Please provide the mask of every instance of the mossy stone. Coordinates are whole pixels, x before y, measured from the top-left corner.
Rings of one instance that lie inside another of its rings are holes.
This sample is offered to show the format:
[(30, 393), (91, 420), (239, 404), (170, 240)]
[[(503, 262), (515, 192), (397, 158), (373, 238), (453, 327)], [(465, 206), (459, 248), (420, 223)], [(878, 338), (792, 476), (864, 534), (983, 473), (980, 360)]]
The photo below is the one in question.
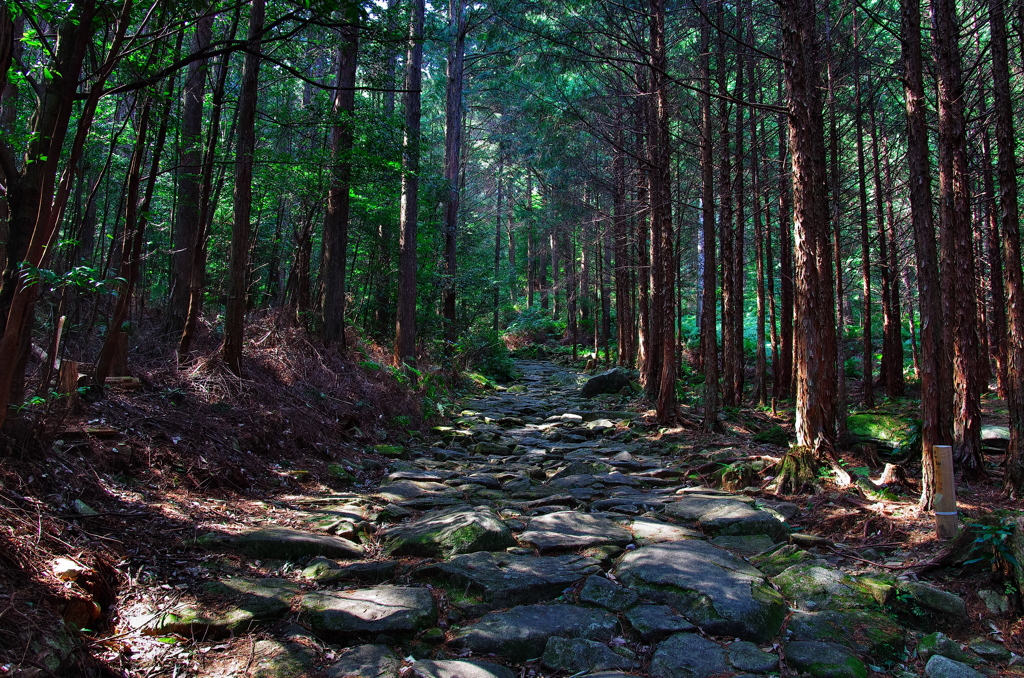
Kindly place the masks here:
[(785, 644), (784, 650), (788, 664), (799, 671), (808, 673), (812, 678), (867, 678), (868, 672), (866, 665), (846, 647), (833, 643), (806, 641), (794, 641)]
[(869, 442), (891, 450), (895, 449), (906, 450), (915, 438), (917, 433), (917, 425), (911, 420), (890, 414), (872, 413), (850, 415), (847, 419), (847, 429), (852, 442), (857, 443)]
[(774, 577), (793, 566), (818, 561), (817, 557), (795, 545), (788, 544), (761, 555), (751, 557), (750, 562), (761, 571), (770, 577)]

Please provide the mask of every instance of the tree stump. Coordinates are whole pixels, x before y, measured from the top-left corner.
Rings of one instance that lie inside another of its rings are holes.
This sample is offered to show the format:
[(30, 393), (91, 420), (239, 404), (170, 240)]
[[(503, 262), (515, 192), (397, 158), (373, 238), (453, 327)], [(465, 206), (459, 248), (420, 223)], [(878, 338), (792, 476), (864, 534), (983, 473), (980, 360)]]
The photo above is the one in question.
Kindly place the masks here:
[(58, 373), (57, 390), (58, 394), (66, 398), (65, 401), (69, 407), (73, 406), (77, 403), (78, 399), (79, 362), (70, 360), (63, 360), (60, 365)]

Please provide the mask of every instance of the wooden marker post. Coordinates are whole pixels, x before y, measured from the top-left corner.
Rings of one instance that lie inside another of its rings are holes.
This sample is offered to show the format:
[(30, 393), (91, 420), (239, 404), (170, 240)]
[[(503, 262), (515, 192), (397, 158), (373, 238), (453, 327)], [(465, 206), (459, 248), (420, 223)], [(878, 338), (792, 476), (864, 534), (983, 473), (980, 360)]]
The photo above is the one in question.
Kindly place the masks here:
[(937, 445), (933, 447), (934, 469), (936, 488), (933, 502), (937, 537), (946, 540), (952, 539), (956, 536), (958, 529), (958, 522), (956, 504), (956, 490), (953, 470), (952, 447), (945, 445)]

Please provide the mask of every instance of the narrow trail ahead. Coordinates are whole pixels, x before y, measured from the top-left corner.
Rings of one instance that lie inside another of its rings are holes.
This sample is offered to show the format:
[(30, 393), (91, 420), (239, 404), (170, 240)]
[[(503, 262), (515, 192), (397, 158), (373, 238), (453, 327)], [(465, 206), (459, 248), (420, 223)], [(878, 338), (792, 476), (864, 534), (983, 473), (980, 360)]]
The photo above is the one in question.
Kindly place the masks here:
[[(905, 650), (908, 624), (926, 630), (955, 628), (966, 621), (965, 605), (958, 597), (922, 583), (843, 569), (813, 549), (789, 542), (798, 506), (691, 486), (672, 451), (652, 439), (633, 413), (613, 409), (621, 398), (583, 399), (579, 392), (584, 376), (544, 362), (519, 362), (523, 377), (508, 389), (464, 403), (463, 414), (416, 447), (397, 449), (381, 486), (330, 495), (285, 497), (261, 529), (208, 534), (197, 545), (201, 583), (132, 611), (134, 627), (153, 637), (192, 639), (179, 647), (178, 676), (357, 676), (371, 678), (510, 678), (539, 675), (635, 674), (666, 678), (770, 674), (795, 669), (819, 676), (863, 676), (876, 669), (887, 675), (912, 675)], [(1001, 646), (975, 648), (995, 660)]]

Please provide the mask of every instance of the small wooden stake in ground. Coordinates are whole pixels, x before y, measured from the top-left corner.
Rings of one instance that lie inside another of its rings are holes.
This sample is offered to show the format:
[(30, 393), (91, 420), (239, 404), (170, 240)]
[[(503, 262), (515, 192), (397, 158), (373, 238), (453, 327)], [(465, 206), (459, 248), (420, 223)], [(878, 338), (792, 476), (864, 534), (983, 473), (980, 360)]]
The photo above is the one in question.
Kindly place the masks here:
[(66, 405), (70, 407), (77, 403), (78, 397), (79, 362), (70, 360), (65, 360), (61, 362), (58, 374), (58, 380), (57, 391), (62, 396), (66, 396)]
[(934, 499), (934, 508), (937, 536), (941, 539), (948, 540), (955, 537), (958, 529), (958, 524), (956, 504), (956, 491), (953, 471), (952, 446), (937, 445), (933, 447), (934, 468), (936, 484)]

